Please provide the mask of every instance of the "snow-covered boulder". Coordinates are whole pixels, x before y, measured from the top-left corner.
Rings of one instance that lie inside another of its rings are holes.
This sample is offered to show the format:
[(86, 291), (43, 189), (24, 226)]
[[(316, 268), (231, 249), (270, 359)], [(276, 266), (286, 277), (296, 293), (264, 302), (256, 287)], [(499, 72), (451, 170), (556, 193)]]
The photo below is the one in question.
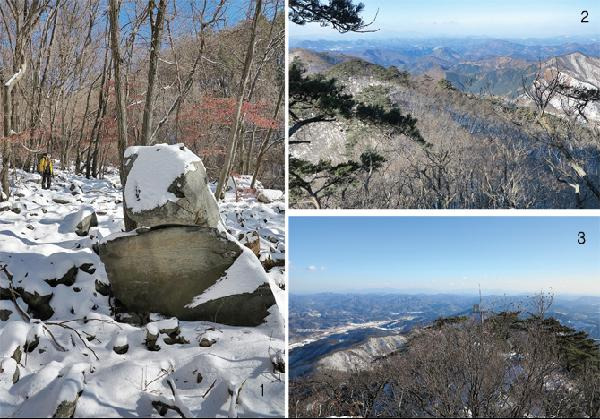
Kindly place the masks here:
[(265, 203), (271, 203), (275, 201), (282, 200), (283, 200), (284, 194), (282, 191), (273, 189), (261, 189), (263, 190), (259, 190), (256, 196), (258, 201)]
[(27, 208), (26, 204), (19, 202), (13, 202), (11, 209), (15, 214), (19, 214), (23, 211), (27, 210)]
[(74, 200), (72, 196), (64, 193), (56, 193), (52, 198), (52, 199), (55, 203), (62, 204), (69, 204), (73, 203)]
[[(13, 417), (40, 417), (69, 418), (74, 416), (78, 401), (83, 391), (85, 384), (85, 372), (90, 370), (90, 365), (86, 363), (77, 363), (66, 365), (59, 371), (47, 385), (27, 399), (28, 402), (24, 404)], [(54, 365), (52, 370), (56, 369)]]
[(261, 324), (268, 314), (268, 308), (276, 302), (269, 286), (269, 280), (260, 263), (252, 251), (225, 234), (214, 228), (194, 226), (170, 226), (139, 229), (134, 233), (119, 234), (105, 239), (99, 246), (99, 253), (105, 267), (114, 294), (130, 313), (157, 313), (176, 317), (181, 320), (202, 320), (238, 326), (255, 326)]
[(125, 152), (125, 168), (126, 180), (124, 188), (124, 208), (130, 219), (134, 221), (137, 227), (151, 227), (168, 224), (195, 225), (206, 227), (217, 227), (221, 222), (217, 203), (208, 186), (208, 180), (205, 168), (200, 158), (182, 144), (173, 145), (160, 144), (151, 146), (136, 146), (127, 148)]
[(72, 195), (78, 195), (82, 193), (82, 191), (81, 187), (79, 183), (72, 182), (69, 187), (69, 191), (70, 190)]
[(89, 206), (83, 206), (78, 210), (66, 216), (58, 231), (62, 233), (74, 232), (79, 236), (84, 236), (88, 235), (91, 227), (98, 227), (98, 220), (97, 215), (93, 208)]
[(120, 333), (115, 335), (109, 344), (109, 346), (115, 353), (120, 355), (124, 354), (128, 351), (129, 347), (127, 336), (125, 333)]

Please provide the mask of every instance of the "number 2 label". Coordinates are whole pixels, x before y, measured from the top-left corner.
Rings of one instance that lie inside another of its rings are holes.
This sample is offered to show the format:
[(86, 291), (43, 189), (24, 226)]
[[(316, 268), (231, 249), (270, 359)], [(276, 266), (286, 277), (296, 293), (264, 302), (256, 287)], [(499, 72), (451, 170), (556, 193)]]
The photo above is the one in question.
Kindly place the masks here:
[(585, 10), (581, 12), (581, 16), (583, 16), (581, 20), (582, 23), (589, 23), (588, 16), (589, 18), (589, 14), (587, 10)]

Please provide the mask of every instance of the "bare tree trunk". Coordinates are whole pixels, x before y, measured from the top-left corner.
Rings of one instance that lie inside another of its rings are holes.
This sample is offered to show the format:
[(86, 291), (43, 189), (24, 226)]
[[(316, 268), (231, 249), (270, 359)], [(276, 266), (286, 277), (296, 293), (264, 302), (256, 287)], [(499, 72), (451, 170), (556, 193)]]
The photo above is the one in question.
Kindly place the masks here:
[[(86, 128), (86, 124), (89, 112), (89, 108), (92, 90), (95, 82), (92, 82), (89, 87), (87, 96), (86, 100), (86, 104), (80, 129), (80, 133), (79, 138), (77, 144), (76, 154), (75, 171), (76, 174), (80, 174), (82, 170), (81, 165), (81, 153), (82, 155), (81, 147), (82, 145), (84, 132)], [(86, 174), (89, 179), (89, 146), (86, 161)]]
[[(176, 63), (178, 84), (178, 94), (165, 115), (159, 122), (149, 138), (149, 143), (152, 144), (156, 135), (162, 126), (167, 123), (172, 113), (175, 112), (175, 130), (174, 143), (178, 142), (180, 115), (181, 107), (193, 84), (195, 73), (199, 65), (204, 53), (206, 32), (209, 27), (220, 19), (223, 8), (226, 4), (226, 0), (221, 0), (215, 5), (210, 18), (206, 22), (204, 18), (207, 6), (207, 0), (204, 0), (199, 19), (200, 21), (200, 31), (196, 42), (199, 43), (199, 48), (195, 59), (190, 70), (187, 75), (185, 82), (182, 84), (179, 72), (179, 67)], [(169, 24), (167, 23), (167, 31), (173, 53), (177, 63), (177, 55), (175, 51)]]
[(0, 193), (0, 202), (5, 195), (7, 199), (10, 195), (9, 174), (9, 170), (11, 158), (11, 146), (9, 140), (9, 138), (13, 132), (13, 126), (12, 124), (15, 120), (13, 113), (13, 107), (16, 102), (12, 99), (12, 91), (13, 89), (21, 79), (25, 73), (27, 68), (26, 62), (23, 61), (11, 78), (7, 82), (2, 83), (3, 91), (3, 105), (4, 119), (3, 134), (4, 138), (3, 151), (3, 164), (2, 171), (0, 174), (0, 181), (2, 185), (2, 189), (3, 195)]
[(152, 126), (154, 93), (156, 81), (158, 58), (160, 51), (161, 36), (164, 23), (164, 17), (167, 4), (167, 0), (160, 0), (156, 16), (156, 20), (153, 19), (153, 10), (155, 6), (154, 0), (149, 0), (149, 15), (151, 30), (151, 44), (148, 77), (148, 82), (143, 117), (142, 130), (140, 140), (141, 145), (146, 145), (150, 144)]
[[(116, 95), (117, 126), (118, 130), (119, 175), (124, 192), (125, 179), (124, 168), (124, 153), (127, 146), (127, 124), (126, 101), (121, 70), (121, 61), (119, 45), (119, 0), (110, 0), (109, 14), (111, 47), (114, 75), (114, 80)], [(123, 208), (125, 230), (129, 231), (136, 227), (134, 222), (129, 219), (125, 210), (125, 200), (123, 199)]]
[(254, 146), (256, 138), (256, 133), (257, 129), (255, 126), (252, 132), (245, 156), (242, 158), (244, 159), (243, 164), (242, 172), (245, 174), (249, 174), (251, 169), (251, 157), (254, 150)]
[[(103, 125), (104, 117), (106, 116), (107, 108), (107, 97), (108, 96), (104, 95), (102, 100), (101, 107), (101, 112), (99, 122), (93, 141), (94, 148), (92, 154), (91, 164), (92, 170), (92, 176), (95, 178), (99, 178), (98, 163), (98, 159), (100, 139), (101, 134)], [(108, 78), (110, 81), (110, 73)]]
[[(250, 187), (254, 188), (259, 172), (261, 168), (262, 162), (264, 155), (269, 148), (269, 143), (274, 129), (270, 127), (263, 142), (261, 143), (257, 157)], [(274, 114), (273, 119), (277, 119), (283, 100), (285, 89), (285, 84), (281, 84), (279, 94)]]
[[(40, 3), (40, 0), (34, 0), (21, 2), (16, 0), (3, 0), (2, 7), (6, 4), (12, 13), (15, 32), (13, 54), (13, 76), (3, 84), (3, 100), (4, 122), (3, 166), (0, 175), (0, 182), (2, 186), (2, 191), (8, 199), (9, 191), (8, 173), (11, 161), (11, 147), (8, 138), (13, 132), (17, 132), (21, 129), (20, 124), (21, 119), (18, 111), (20, 102), (18, 98), (12, 95), (12, 91), (22, 78), (27, 70), (27, 61), (24, 54), (30, 41), (32, 31), (37, 24), (43, 11), (47, 6), (47, 2)], [(4, 27), (10, 27), (6, 14), (2, 11), (2, 18), (4, 22)], [(0, 194), (0, 201), (4, 198)]]
[[(10, 189), (8, 176), (8, 172), (10, 163), (9, 137), (10, 133), (10, 99), (7, 95), (6, 88), (4, 88), (2, 92), (3, 108), (3, 114), (4, 118), (3, 123), (3, 134), (2, 159), (2, 169), (0, 173), (0, 181), (2, 189), (0, 196), (0, 202), (6, 200), (10, 195)], [(5, 86), (3, 74), (0, 74), (0, 85)]]
[(110, 22), (110, 32), (111, 48), (116, 96), (117, 127), (118, 129), (118, 148), (120, 165), (119, 170), (122, 185), (125, 182), (123, 165), (125, 148), (127, 147), (127, 130), (128, 126), (127, 122), (126, 101), (121, 70), (121, 64), (122, 60), (120, 55), (119, 40), (119, 20), (118, 22), (120, 4), (118, 0), (110, 0), (109, 16)]
[(244, 66), (240, 82), (238, 93), (238, 99), (235, 119), (233, 125), (224, 163), (220, 173), (219, 179), (215, 193), (216, 200), (220, 200), (226, 180), (228, 176), (233, 157), (234, 152), (236, 148), (237, 136), (241, 121), (242, 110), (246, 87), (248, 81), (255, 50), (255, 43), (258, 21), (261, 13), (262, 5), (262, 0), (256, 0), (255, 10), (250, 37), (246, 54)]
[(98, 108), (94, 124), (90, 136), (90, 141), (86, 161), (86, 178), (90, 179), (90, 176), (97, 177), (97, 155), (100, 129), (102, 124), (101, 121), (106, 112), (107, 100), (105, 93), (105, 89), (107, 82), (107, 74), (110, 73), (110, 62), (107, 51), (105, 55), (103, 70), (101, 76), (100, 89), (98, 97)]

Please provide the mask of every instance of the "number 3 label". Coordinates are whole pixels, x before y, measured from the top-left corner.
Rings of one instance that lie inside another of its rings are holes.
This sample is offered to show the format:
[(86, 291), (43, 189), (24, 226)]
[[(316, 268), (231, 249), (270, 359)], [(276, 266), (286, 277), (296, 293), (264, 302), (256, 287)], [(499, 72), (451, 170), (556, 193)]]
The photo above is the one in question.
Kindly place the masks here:
[(578, 235), (578, 244), (582, 245), (586, 243), (586, 241), (585, 232), (579, 232)]

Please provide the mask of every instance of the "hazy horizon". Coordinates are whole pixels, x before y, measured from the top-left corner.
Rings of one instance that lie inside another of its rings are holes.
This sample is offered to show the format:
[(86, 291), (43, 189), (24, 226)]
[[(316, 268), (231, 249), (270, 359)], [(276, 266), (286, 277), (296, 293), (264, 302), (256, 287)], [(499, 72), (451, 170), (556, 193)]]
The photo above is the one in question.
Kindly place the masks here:
[[(483, 294), (510, 295), (534, 294), (543, 291), (566, 296), (600, 296), (600, 243), (600, 219), (595, 217), (491, 217), (289, 217), (290, 243), (289, 286), (291, 294), (332, 292), (336, 293), (367, 292), (371, 290), (392, 290), (396, 293), (446, 294), (450, 293), (477, 294), (480, 286)], [(586, 233), (587, 242), (583, 245), (577, 244), (579, 230)]]
[(300, 38), (290, 39), (290, 48), (309, 43), (317, 44), (320, 42), (340, 44), (345, 44), (378, 45), (388, 42), (396, 44), (422, 43), (438, 41), (443, 42), (472, 41), (494, 41), (509, 42), (526, 46), (561, 46), (573, 42), (583, 45), (595, 44), (600, 41), (600, 32), (592, 36), (559, 36), (537, 37), (499, 37), (480, 35), (457, 36), (453, 35), (442, 36), (411, 34), (398, 35), (367, 39), (342, 37), (333, 39), (324, 37)]
[[(491, 0), (484, 2), (473, 0), (458, 0), (451, 2), (436, 0), (417, 1), (413, 0), (394, 1), (390, 0), (362, 0), (365, 7), (361, 15), (366, 22), (376, 21), (368, 28), (377, 32), (341, 34), (329, 27), (322, 27), (316, 23), (297, 25), (290, 22), (289, 29), (290, 42), (301, 39), (322, 39), (331, 40), (354, 39), (375, 39), (401, 37), (481, 37), (518, 39), (537, 38), (541, 39), (568, 36), (582, 36), (595, 37), (599, 35), (598, 24), (600, 17), (600, 4), (594, 4), (581, 0), (532, 0), (525, 2), (514, 0)], [(588, 23), (581, 23), (581, 13), (584, 9), (589, 12)]]
[[(388, 289), (382, 288), (367, 289), (355, 289), (332, 291), (318, 291), (314, 292), (308, 291), (304, 292), (302, 291), (294, 292), (290, 291), (290, 295), (297, 296), (305, 296), (329, 294), (332, 295), (410, 295), (419, 296), (423, 295), (430, 296), (441, 296), (448, 295), (455, 296), (476, 297), (480, 295), (478, 289), (466, 291), (466, 290), (439, 292), (433, 290), (429, 291), (423, 290), (424, 291), (390, 288)], [(481, 295), (483, 298), (490, 297), (530, 297), (536, 294), (536, 292), (518, 292), (486, 291), (482, 289)], [(542, 289), (537, 292), (544, 291), (544, 293), (550, 293), (556, 298), (566, 298), (570, 299), (581, 298), (600, 298), (600, 294), (559, 293), (553, 293), (552, 289)]]

